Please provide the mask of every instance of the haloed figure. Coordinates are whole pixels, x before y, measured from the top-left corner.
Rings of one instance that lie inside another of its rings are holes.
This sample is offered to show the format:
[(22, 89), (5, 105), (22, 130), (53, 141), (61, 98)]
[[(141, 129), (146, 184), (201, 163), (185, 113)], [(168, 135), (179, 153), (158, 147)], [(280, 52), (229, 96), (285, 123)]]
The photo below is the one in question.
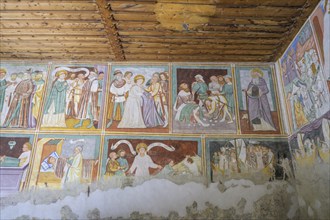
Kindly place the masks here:
[(139, 154), (135, 156), (133, 163), (129, 171), (130, 173), (134, 173), (135, 171), (135, 176), (138, 177), (147, 177), (150, 175), (149, 170), (149, 168), (156, 168), (160, 169), (162, 168), (161, 166), (154, 163), (151, 158), (147, 153), (147, 146), (145, 143), (141, 143), (137, 145), (136, 150), (138, 153)]

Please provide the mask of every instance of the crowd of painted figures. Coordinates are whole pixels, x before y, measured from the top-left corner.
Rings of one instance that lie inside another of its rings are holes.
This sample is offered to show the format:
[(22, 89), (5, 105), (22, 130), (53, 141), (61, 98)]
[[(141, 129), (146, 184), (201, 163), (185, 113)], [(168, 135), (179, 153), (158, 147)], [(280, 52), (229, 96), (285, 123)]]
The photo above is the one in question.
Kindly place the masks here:
[(291, 165), (291, 160), (289, 157), (289, 151), (285, 152), (279, 151), (275, 152), (270, 148), (257, 141), (250, 140), (246, 146), (245, 143), (242, 139), (238, 139), (238, 145), (234, 146), (234, 141), (230, 141), (222, 146), (211, 155), (211, 166), (213, 174), (213, 179), (220, 175), (220, 176), (225, 177), (229, 177), (234, 174), (239, 174), (259, 172), (260, 173), (265, 174), (265, 176), (269, 177), (269, 180), (293, 178), (293, 173)]
[(23, 72), (16, 72), (8, 73), (6, 69), (2, 68), (0, 70), (0, 114), (1, 112), (0, 125), (2, 127), (25, 128), (32, 128), (36, 126), (36, 122), (38, 115), (39, 109), (41, 105), (41, 100), (43, 89), (45, 82), (44, 78), (45, 72), (38, 70), (28, 69)]
[(119, 69), (114, 72), (114, 78), (110, 85), (110, 94), (107, 117), (107, 129), (113, 125), (113, 121), (119, 121), (117, 128), (152, 128), (160, 126), (163, 127), (167, 127), (169, 122), (169, 114), (168, 110), (169, 96), (169, 76), (167, 72), (153, 73), (151, 79), (146, 79), (146, 76), (128, 71), (123, 74)]
[(90, 70), (86, 68), (77, 68), (69, 70), (63, 69), (56, 70), (55, 79), (51, 82), (49, 94), (47, 94), (44, 106), (42, 123), (42, 127), (67, 127), (67, 119), (76, 119), (76, 123), (72, 126), (76, 128), (82, 127), (84, 120), (88, 120), (89, 122), (86, 128), (96, 127), (98, 126), (99, 116), (101, 108), (103, 87), (104, 83), (104, 72), (98, 72), (96, 69)]

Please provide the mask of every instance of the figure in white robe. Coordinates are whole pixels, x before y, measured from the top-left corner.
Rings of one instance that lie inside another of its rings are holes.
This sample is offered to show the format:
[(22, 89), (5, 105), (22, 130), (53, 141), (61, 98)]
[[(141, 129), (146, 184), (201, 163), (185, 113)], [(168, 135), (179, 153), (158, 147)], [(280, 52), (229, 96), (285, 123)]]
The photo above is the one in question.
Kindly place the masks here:
[(162, 168), (161, 166), (154, 163), (149, 155), (147, 155), (146, 150), (147, 150), (147, 146), (145, 143), (141, 143), (137, 145), (136, 150), (138, 153), (139, 154), (135, 156), (133, 163), (129, 171), (129, 172), (133, 174), (135, 170), (135, 176), (138, 177), (147, 177), (150, 175), (149, 170), (149, 168), (156, 168), (160, 169)]
[(31, 152), (32, 146), (29, 142), (28, 142), (24, 144), (22, 149), (23, 153), (20, 155), (18, 159), (20, 160), (19, 164), (19, 168), (20, 167), (24, 168), (24, 171), (22, 176), (21, 183), (24, 183), (26, 179), (28, 171), (28, 170), (27, 166), (29, 165)]
[(145, 79), (143, 75), (138, 75), (134, 77), (134, 82), (137, 84), (135, 84), (131, 87), (129, 91), (129, 95), (125, 104), (125, 107), (122, 119), (119, 124), (117, 128), (146, 128), (143, 117), (142, 112), (142, 97), (144, 90), (142, 87), (143, 84)]
[(83, 162), (82, 149), (83, 148), (79, 146), (74, 148), (74, 152), (73, 156), (69, 157), (67, 160), (67, 162), (64, 168), (64, 175), (62, 179), (62, 185), (63, 185), (70, 182), (80, 182), (82, 174)]

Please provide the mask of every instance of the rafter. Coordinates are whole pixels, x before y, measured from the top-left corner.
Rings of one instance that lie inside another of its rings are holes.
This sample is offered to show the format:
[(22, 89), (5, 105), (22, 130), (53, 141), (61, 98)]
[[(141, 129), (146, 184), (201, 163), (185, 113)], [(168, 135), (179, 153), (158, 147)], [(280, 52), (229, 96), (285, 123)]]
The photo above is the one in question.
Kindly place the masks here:
[(110, 46), (115, 55), (115, 57), (117, 61), (121, 61), (125, 60), (124, 52), (120, 43), (120, 41), (117, 30), (114, 24), (112, 15), (111, 14), (108, 7), (107, 2), (108, 1), (102, 0), (96, 0), (97, 5), (103, 21), (104, 27), (109, 39)]

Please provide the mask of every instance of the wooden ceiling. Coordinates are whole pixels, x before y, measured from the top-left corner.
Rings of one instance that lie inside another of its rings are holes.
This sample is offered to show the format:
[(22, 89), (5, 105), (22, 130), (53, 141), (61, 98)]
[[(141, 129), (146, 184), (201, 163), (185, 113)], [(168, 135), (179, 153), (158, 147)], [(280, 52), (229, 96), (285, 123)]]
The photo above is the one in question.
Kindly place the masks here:
[(8, 60), (20, 60), (24, 59), (37, 60), (119, 61), (135, 61), (210, 62), (225, 62), (229, 61), (238, 62), (273, 62), (281, 55), (320, 0), (170, 0), (130, 0), (38, 0), (0, 0), (1, 31), (0, 36), (0, 58)]

